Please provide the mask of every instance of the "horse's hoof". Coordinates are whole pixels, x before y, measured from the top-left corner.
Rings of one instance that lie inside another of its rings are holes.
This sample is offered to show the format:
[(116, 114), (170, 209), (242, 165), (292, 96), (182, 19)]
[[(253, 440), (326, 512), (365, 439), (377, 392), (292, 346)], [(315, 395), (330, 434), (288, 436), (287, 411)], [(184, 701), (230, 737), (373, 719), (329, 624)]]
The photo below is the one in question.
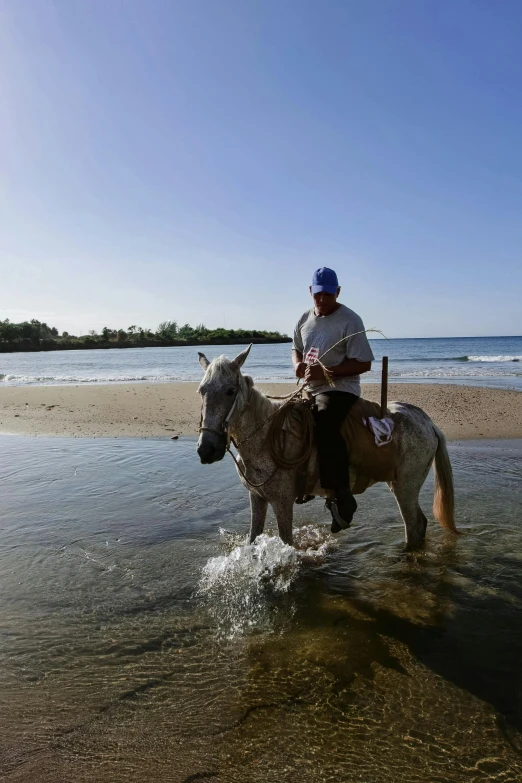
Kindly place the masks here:
[(331, 533), (335, 534), (341, 531), (342, 528), (338, 525), (338, 523), (334, 520), (331, 525)]
[(309, 502), (315, 499), (315, 495), (306, 494), (296, 498), (295, 501), (296, 504), (304, 504)]

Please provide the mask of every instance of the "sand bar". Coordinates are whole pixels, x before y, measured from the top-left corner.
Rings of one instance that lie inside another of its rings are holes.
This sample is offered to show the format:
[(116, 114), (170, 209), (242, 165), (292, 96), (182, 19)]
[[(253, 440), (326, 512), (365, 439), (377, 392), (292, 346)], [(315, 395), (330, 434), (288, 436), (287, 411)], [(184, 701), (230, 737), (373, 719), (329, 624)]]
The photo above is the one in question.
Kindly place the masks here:
[[(20, 387), (6, 387), (0, 390), (0, 433), (33, 435), (84, 437), (172, 437), (178, 435), (196, 435), (199, 423), (200, 403), (196, 383), (174, 383), (154, 384), (129, 384)], [(429, 384), (391, 384), (388, 399), (406, 401), (422, 407), (444, 431), (449, 439), (498, 438), (522, 438), (522, 392), (466, 386)], [(268, 393), (284, 394), (295, 389), (295, 384), (259, 384), (259, 388)], [(363, 396), (378, 401), (380, 385), (366, 383), (363, 387)]]

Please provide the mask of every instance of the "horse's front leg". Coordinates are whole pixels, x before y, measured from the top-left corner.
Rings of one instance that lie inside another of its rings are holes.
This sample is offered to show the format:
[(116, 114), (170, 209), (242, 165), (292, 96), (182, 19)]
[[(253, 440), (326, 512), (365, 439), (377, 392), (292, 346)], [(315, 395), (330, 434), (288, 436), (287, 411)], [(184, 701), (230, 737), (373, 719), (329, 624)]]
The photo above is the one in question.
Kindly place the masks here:
[(250, 494), (251, 518), (250, 539), (251, 544), (255, 540), (257, 536), (263, 533), (266, 516), (267, 513), (268, 501), (251, 491)]
[(276, 517), (278, 527), (279, 535), (283, 542), (291, 546), (293, 542), (293, 533), (292, 529), (293, 519), (294, 492), (288, 498), (284, 498), (270, 501)]

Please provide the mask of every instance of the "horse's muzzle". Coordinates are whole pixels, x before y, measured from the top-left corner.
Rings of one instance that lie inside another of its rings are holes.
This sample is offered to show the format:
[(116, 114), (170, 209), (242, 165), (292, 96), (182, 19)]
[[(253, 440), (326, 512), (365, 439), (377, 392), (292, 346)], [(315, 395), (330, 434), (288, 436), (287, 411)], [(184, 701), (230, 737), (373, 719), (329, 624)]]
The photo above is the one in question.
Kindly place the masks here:
[(225, 443), (215, 443), (214, 439), (202, 437), (198, 443), (197, 452), (202, 464), (210, 464), (222, 460), (225, 454)]

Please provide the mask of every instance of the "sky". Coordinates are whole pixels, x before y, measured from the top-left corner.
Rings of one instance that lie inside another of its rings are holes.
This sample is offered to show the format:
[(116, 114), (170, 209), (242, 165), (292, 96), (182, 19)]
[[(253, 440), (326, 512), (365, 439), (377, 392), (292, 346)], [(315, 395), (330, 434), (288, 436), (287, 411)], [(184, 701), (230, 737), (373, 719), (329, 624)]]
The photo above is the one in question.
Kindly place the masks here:
[(135, 325), (154, 329), (160, 321), (291, 332), (299, 316), (312, 304), (308, 290), (314, 269), (325, 265), (338, 271), (342, 301), (390, 338), (522, 334), (522, 4), (517, 0), (327, 0), (0, 0), (0, 317), (19, 322), (33, 317), (73, 333)]

